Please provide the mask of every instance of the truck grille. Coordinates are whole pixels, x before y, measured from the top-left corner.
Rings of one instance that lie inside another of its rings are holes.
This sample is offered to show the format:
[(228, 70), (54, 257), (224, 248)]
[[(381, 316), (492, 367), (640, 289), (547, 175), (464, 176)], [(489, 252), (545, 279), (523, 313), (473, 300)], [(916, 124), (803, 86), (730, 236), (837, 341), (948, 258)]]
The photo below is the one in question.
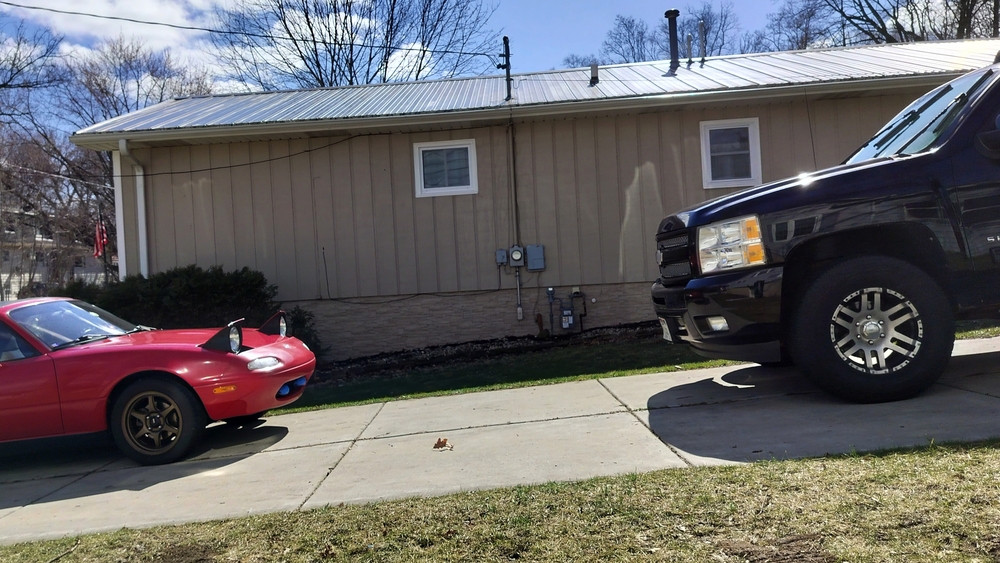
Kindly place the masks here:
[(656, 256), (663, 285), (675, 285), (686, 282), (691, 276), (691, 271), (689, 251), (689, 231), (685, 229), (681, 231), (672, 231), (658, 236)]

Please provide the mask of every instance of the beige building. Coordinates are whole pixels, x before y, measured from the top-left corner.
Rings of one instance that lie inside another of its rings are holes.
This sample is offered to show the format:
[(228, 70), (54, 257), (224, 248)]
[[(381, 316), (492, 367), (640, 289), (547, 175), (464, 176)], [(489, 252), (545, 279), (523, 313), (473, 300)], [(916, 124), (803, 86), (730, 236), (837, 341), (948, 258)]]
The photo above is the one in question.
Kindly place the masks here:
[[(505, 77), (485, 77), (327, 89), (176, 99), (84, 129), (72, 137), (77, 145), (114, 152), (120, 274), (153, 273), (188, 264), (258, 269), (279, 287), (280, 300), (312, 310), (335, 359), (409, 348), (540, 332), (536, 318), (550, 329), (548, 289), (574, 310), (572, 327), (561, 329), (561, 310), (554, 310), (554, 333), (653, 319), (648, 288), (657, 275), (653, 238), (659, 221), (666, 213), (748, 186), (837, 164), (915, 97), (953, 77), (993, 62), (1000, 40), (877, 46), (711, 58), (670, 68), (669, 61), (513, 75), (513, 98), (507, 102)], [(514, 267), (496, 251), (532, 245), (544, 247), (544, 267)]]

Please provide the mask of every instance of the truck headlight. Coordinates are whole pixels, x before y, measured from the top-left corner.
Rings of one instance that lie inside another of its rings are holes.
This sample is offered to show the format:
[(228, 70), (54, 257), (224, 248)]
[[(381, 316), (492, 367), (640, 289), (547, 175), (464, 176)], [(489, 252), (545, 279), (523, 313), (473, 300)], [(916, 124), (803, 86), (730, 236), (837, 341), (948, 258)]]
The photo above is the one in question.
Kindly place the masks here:
[(742, 268), (765, 264), (766, 260), (762, 242), (759, 221), (755, 214), (698, 228), (698, 254), (701, 273), (705, 273)]

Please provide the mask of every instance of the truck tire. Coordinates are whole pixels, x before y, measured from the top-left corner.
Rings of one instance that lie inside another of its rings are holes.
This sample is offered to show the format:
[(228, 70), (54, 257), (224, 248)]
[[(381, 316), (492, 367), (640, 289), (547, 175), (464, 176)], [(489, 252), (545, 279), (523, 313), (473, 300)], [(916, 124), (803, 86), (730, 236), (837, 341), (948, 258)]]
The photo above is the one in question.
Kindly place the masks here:
[(789, 347), (795, 363), (809, 379), (828, 392), (847, 400), (862, 403), (893, 401), (911, 397), (926, 389), (940, 377), (950, 358), (954, 342), (954, 316), (950, 303), (941, 287), (925, 272), (905, 261), (885, 256), (863, 256), (839, 262), (820, 274), (805, 290), (792, 313)]

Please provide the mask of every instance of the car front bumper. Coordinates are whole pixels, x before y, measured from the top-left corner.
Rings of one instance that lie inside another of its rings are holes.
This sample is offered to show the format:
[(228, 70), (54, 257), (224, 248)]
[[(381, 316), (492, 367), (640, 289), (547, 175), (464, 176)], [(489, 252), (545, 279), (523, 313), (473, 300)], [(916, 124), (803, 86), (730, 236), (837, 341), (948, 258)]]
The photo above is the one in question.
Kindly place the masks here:
[[(731, 272), (691, 279), (681, 285), (664, 285), (660, 279), (651, 286), (654, 308), (664, 332), (664, 338), (675, 343), (685, 341), (698, 353), (706, 357), (757, 362), (777, 362), (782, 360), (780, 318), (782, 266), (776, 266), (747, 271)], [(727, 329), (713, 330), (712, 323), (719, 324), (719, 319), (724, 319)]]
[[(301, 357), (270, 370), (242, 370), (237, 373), (232, 373), (209, 385), (194, 389), (202, 400), (210, 420), (219, 420), (258, 413), (277, 408), (287, 406), (299, 398), (304, 390), (306, 384), (296, 385), (295, 382), (304, 379), (307, 383), (313, 374), (316, 363), (315, 357), (310, 353), (307, 358)], [(288, 385), (287, 393), (282, 393), (282, 387)]]

